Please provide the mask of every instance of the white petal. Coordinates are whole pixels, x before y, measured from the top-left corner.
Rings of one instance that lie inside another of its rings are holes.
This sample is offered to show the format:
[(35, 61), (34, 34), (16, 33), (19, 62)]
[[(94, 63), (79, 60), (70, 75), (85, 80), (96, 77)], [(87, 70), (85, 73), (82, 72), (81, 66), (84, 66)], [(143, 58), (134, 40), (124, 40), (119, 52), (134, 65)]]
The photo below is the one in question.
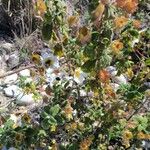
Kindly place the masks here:
[(121, 84), (127, 84), (127, 80), (125, 76), (121, 74), (120, 76), (117, 76), (113, 78), (114, 82), (120, 85)]

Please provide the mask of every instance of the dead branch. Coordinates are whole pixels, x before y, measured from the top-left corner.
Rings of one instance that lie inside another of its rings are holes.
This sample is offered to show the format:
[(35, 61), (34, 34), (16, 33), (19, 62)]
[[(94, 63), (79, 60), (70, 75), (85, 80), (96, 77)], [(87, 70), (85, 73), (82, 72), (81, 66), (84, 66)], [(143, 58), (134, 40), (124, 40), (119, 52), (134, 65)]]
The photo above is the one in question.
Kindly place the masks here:
[(36, 66), (34, 65), (28, 65), (30, 66), (26, 66), (13, 71), (7, 72), (6, 74), (2, 75), (0, 75), (0, 78), (4, 78), (5, 77), (19, 72), (26, 69), (33, 68)]

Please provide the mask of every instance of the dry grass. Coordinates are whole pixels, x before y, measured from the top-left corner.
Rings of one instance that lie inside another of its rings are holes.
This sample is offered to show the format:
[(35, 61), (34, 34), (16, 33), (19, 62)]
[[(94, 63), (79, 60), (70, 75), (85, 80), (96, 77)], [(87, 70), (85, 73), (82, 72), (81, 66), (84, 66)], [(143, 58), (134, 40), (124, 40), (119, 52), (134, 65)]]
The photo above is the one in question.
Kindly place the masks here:
[(2, 0), (2, 3), (7, 12), (11, 19), (13, 23), (14, 27), (14, 33), (21, 38), (29, 35), (37, 28), (34, 16), (34, 11), (32, 3), (32, 0)]

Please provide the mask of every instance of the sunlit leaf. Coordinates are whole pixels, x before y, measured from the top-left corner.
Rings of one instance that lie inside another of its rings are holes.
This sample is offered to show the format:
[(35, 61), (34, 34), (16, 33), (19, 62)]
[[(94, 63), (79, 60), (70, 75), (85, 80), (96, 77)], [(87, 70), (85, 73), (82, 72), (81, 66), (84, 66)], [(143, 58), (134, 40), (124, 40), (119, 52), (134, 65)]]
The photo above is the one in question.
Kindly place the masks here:
[(44, 119), (41, 123), (42, 128), (46, 130), (50, 128), (50, 124), (48, 123), (48, 119)]
[(84, 26), (80, 28), (79, 31), (78, 36), (78, 40), (83, 44), (84, 44), (90, 41), (91, 37), (91, 31), (85, 26)]
[(48, 121), (49, 124), (52, 125), (57, 125), (57, 120), (53, 117), (51, 115)]
[(50, 113), (53, 117), (57, 115), (60, 109), (60, 106), (58, 104), (50, 108)]
[(63, 50), (63, 48), (61, 44), (57, 43), (54, 47), (54, 54), (57, 56), (62, 57), (64, 55)]
[(105, 9), (105, 5), (102, 3), (101, 2), (93, 12), (93, 15), (96, 20), (98, 18), (100, 20)]
[(40, 55), (35, 53), (36, 54), (33, 53), (31, 57), (31, 60), (36, 64), (40, 64), (41, 60), (41, 59)]
[(87, 45), (83, 53), (85, 57), (87, 57), (91, 59), (95, 59), (95, 50), (93, 45)]
[(42, 0), (37, 0), (37, 11), (39, 16), (43, 16), (47, 9), (45, 2)]
[(146, 58), (145, 64), (148, 66), (150, 66), (150, 58), (148, 58), (147, 60)]
[(94, 26), (98, 28), (99, 27), (101, 23), (101, 19), (105, 9), (105, 5), (102, 3), (101, 2), (93, 12), (93, 16), (94, 20), (93, 22)]
[(79, 17), (77, 16), (69, 16), (67, 20), (70, 27), (74, 26), (78, 23), (79, 19)]

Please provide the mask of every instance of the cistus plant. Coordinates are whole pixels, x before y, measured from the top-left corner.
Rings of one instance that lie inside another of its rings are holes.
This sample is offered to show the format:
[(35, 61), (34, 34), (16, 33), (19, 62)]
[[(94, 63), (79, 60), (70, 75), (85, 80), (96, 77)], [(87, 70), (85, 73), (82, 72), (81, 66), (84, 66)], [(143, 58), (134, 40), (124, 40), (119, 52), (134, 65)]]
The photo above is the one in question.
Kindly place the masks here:
[[(146, 24), (147, 20), (143, 19), (142, 14), (147, 15), (147, 10), (141, 8), (148, 5), (148, 1), (128, 0), (118, 0), (114, 1), (108, 0), (94, 1), (87, 3), (89, 9), (86, 10), (85, 21), (82, 22), (79, 10), (74, 9), (71, 15), (68, 15), (69, 6), (67, 6), (65, 1), (61, 0), (37, 0), (34, 4), (38, 15), (42, 18), (43, 22), (42, 29), (43, 38), (49, 45), (51, 49), (51, 53), (34, 52), (31, 57), (32, 61), (36, 64), (38, 74), (44, 81), (39, 85), (46, 85), (45, 92), (47, 93), (43, 97), (43, 101), (46, 102), (46, 106), (41, 106), (38, 112), (38, 119), (29, 114), (24, 114), (21, 118), (21, 125), (16, 124), (8, 119), (0, 131), (0, 136), (1, 144), (10, 147), (12, 146), (21, 149), (34, 149), (38, 148), (42, 149), (63, 150), (115, 150), (136, 149), (141, 148), (142, 140), (146, 140), (150, 139), (150, 115), (148, 111), (148, 104), (150, 93), (147, 85), (150, 75), (149, 43), (150, 31)], [(118, 82), (118, 77), (122, 77), (124, 81)], [(59, 65), (53, 65), (57, 63), (57, 58), (59, 61)], [(48, 82), (46, 76), (50, 76)]]

